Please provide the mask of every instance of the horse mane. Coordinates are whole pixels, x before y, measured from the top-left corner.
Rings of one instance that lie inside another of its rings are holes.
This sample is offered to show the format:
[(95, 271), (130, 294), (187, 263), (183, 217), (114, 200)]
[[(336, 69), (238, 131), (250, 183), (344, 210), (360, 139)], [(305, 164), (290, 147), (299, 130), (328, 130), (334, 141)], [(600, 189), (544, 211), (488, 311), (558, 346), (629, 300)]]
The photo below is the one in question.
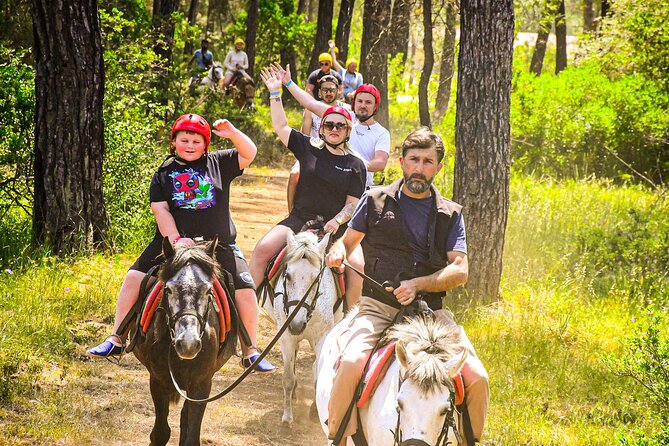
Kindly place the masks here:
[(166, 259), (160, 269), (159, 275), (159, 279), (164, 282), (173, 277), (185, 266), (190, 263), (198, 265), (208, 277), (218, 276), (219, 270), (219, 266), (217, 260), (211, 257), (209, 253), (210, 243), (199, 243), (194, 246), (189, 247), (183, 246), (179, 246), (175, 248), (175, 252), (173, 256)]
[(440, 385), (444, 385), (453, 390), (452, 380), (444, 363), (461, 352), (461, 330), (457, 324), (448, 324), (432, 316), (419, 316), (410, 318), (406, 322), (392, 326), (386, 338), (402, 344), (405, 348), (407, 360), (406, 377), (416, 382), (420, 389), (426, 393)]
[(294, 246), (290, 246), (283, 260), (283, 265), (282, 266), (288, 263), (305, 258), (314, 266), (318, 266), (322, 260), (322, 256), (318, 249), (318, 237), (314, 232), (304, 231), (295, 235), (296, 245)]

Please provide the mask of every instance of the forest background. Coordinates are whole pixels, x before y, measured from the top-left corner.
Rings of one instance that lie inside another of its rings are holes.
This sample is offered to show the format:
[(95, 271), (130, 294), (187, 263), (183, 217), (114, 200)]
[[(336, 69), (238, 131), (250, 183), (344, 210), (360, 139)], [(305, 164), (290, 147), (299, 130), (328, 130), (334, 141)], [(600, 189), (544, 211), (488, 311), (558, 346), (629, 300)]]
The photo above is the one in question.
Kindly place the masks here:
[[(478, 303), (456, 295), (450, 301), (491, 374), (491, 409), (485, 444), (510, 445), (669, 445), (669, 316), (669, 210), (666, 197), (669, 150), (669, 4), (664, 0), (516, 0), (515, 5), (515, 40), (511, 89), (511, 193), (500, 291), (493, 303)], [(202, 37), (210, 39), (216, 59), (221, 61), (238, 36), (254, 47), (255, 74), (272, 61), (291, 62), (301, 86), (329, 37), (338, 37), (342, 4), (351, 8), (349, 38), (337, 41), (343, 56), (361, 58), (364, 8), (385, 6), (409, 26), (400, 30), (389, 21), (385, 35), (388, 74), (384, 89), (385, 113), (378, 118), (390, 127), (393, 147), (421, 123), (429, 123), (447, 142), (447, 167), (435, 182), (445, 196), (452, 196), (456, 138), (459, 5), (437, 0), (429, 2), (225, 1), (100, 0), (99, 13), (105, 73), (103, 188), (108, 227), (101, 252), (54, 252), (53, 247), (37, 242), (34, 229), (36, 76), (31, 10), (39, 1), (0, 1), (0, 338), (0, 444), (56, 444), (76, 433), (82, 443), (94, 434), (64, 414), (62, 394), (53, 390), (76, 378), (84, 349), (109, 329), (116, 291), (125, 269), (152, 236), (155, 226), (146, 201), (149, 178), (166, 153), (168, 130), (175, 117), (189, 110), (213, 120), (225, 116), (251, 136), (260, 149), (252, 173), (281, 176), (291, 161), (271, 130), (264, 87), (256, 92), (257, 113), (240, 112), (228, 97), (187, 89), (188, 60)], [(378, 179), (388, 182), (400, 175), (396, 161)], [(294, 128), (300, 124), (301, 112), (293, 103), (288, 116)], [(430, 55), (426, 51), (426, 28), (434, 46)], [(169, 2), (173, 9), (160, 17), (155, 13)], [(363, 67), (368, 81), (379, 67)], [(435, 69), (424, 69), (432, 56)]]

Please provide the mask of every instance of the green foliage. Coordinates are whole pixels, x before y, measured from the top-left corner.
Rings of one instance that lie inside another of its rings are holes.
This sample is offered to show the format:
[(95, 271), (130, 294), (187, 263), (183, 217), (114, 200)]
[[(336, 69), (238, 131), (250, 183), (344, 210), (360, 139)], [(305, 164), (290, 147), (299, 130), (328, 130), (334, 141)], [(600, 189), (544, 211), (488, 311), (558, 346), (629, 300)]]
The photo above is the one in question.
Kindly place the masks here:
[(17, 51), (6, 47), (4, 43), (0, 42), (0, 214), (6, 213), (11, 206), (19, 206), (29, 214), (32, 198), (33, 151), (32, 146), (34, 139), (34, 110), (35, 106), (34, 83), (34, 69), (23, 61), (27, 58), (27, 51)]
[(621, 446), (669, 446), (669, 425), (665, 425), (660, 432), (650, 436), (646, 436), (643, 432), (639, 432), (635, 435), (621, 435), (617, 436), (618, 442)]
[(665, 421), (669, 421), (669, 368), (669, 339), (666, 333), (668, 319), (665, 314), (655, 314), (650, 317), (648, 323), (638, 327), (633, 335), (625, 339), (623, 351), (620, 355), (610, 354), (605, 357), (605, 362), (616, 375), (631, 378), (636, 382), (632, 385), (638, 385), (643, 388), (656, 411), (656, 415)]
[(559, 177), (581, 177), (592, 175), (629, 179), (633, 172), (625, 163), (632, 166), (638, 172), (658, 183), (669, 174), (669, 144), (666, 131), (669, 126), (669, 96), (639, 76), (623, 76), (614, 80), (608, 79), (596, 62), (589, 62), (576, 67), (571, 67), (556, 76), (548, 75), (536, 77), (524, 70), (517, 70), (514, 76), (511, 115), (512, 139), (512, 156), (514, 167), (523, 171)]

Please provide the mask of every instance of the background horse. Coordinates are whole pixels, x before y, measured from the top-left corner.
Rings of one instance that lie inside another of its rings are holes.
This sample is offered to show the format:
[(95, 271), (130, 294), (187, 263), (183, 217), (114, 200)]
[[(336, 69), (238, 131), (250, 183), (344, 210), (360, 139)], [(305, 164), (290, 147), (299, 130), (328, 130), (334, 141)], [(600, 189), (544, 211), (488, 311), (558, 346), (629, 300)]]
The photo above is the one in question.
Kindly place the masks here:
[[(172, 382), (169, 370), (170, 365), (177, 382), (190, 398), (203, 399), (209, 396), (213, 376), (235, 352), (237, 331), (235, 322), (222, 345), (220, 342), (220, 327), (216, 305), (212, 301), (213, 278), (219, 271), (214, 255), (216, 242), (191, 247), (174, 249), (166, 237), (163, 243), (163, 253), (166, 259), (160, 270), (158, 279), (163, 281), (163, 299), (151, 325), (144, 336), (138, 329), (138, 338), (133, 352), (150, 373), (150, 388), (155, 410), (155, 421), (150, 437), (152, 445), (166, 445), (171, 433), (168, 423), (169, 404), (179, 402), (179, 396)], [(179, 445), (200, 445), (200, 424), (207, 405), (186, 401), (181, 412)]]
[(223, 66), (218, 62), (213, 62), (211, 67), (208, 71), (206, 76), (200, 80), (200, 84), (208, 87), (211, 91), (216, 92), (220, 92), (220, 85), (222, 81), (224, 74)]
[(341, 304), (334, 310), (338, 295), (334, 273), (328, 268), (323, 269), (325, 252), (329, 239), (329, 233), (320, 242), (314, 233), (306, 231), (294, 235), (291, 230), (287, 237), (287, 250), (280, 267), (283, 271), (277, 279), (273, 298), (264, 299), (263, 308), (280, 327), (314, 281), (318, 279), (305, 303), (280, 339), (280, 343), (284, 366), (283, 382), (284, 394), (284, 411), (282, 417), (282, 423), (293, 423), (292, 399), (296, 397), (297, 382), (295, 373), (296, 359), (299, 343), (303, 338), (308, 341), (316, 356), (313, 368), (314, 379), (323, 343), (326, 335), (343, 316), (343, 309)]
[[(418, 316), (395, 326), (387, 334), (388, 339), (396, 341), (396, 359), (390, 366), (385, 376), (368, 402), (359, 409), (361, 425), (369, 446), (436, 446), (459, 443), (450, 425), (452, 417), (456, 417), (453, 379), (461, 369), (467, 355), (467, 351), (457, 347), (461, 334), (460, 326), (448, 324), (432, 316)], [(316, 398), (319, 416), (326, 436), (329, 430), (325, 423), (328, 417), (328, 407), (336, 365), (340, 354), (337, 342), (342, 336), (355, 312), (351, 313), (347, 318), (336, 326), (328, 335), (322, 350), (318, 371)], [(347, 445), (354, 445), (350, 438)]]
[(255, 105), (254, 101), (255, 89), (254, 83), (239, 72), (235, 72), (231, 81), (230, 85), (233, 100), (237, 106), (242, 110), (255, 111)]

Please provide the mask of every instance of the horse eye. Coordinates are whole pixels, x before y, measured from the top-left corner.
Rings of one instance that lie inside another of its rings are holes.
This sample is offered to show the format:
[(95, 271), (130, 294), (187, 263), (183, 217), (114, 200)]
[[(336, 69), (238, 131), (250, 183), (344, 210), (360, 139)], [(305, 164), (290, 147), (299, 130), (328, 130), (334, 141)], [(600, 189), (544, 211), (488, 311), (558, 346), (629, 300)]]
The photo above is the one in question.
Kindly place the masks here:
[(286, 281), (290, 281), (291, 279), (291, 277), (289, 273), (286, 273), (285, 276)]

